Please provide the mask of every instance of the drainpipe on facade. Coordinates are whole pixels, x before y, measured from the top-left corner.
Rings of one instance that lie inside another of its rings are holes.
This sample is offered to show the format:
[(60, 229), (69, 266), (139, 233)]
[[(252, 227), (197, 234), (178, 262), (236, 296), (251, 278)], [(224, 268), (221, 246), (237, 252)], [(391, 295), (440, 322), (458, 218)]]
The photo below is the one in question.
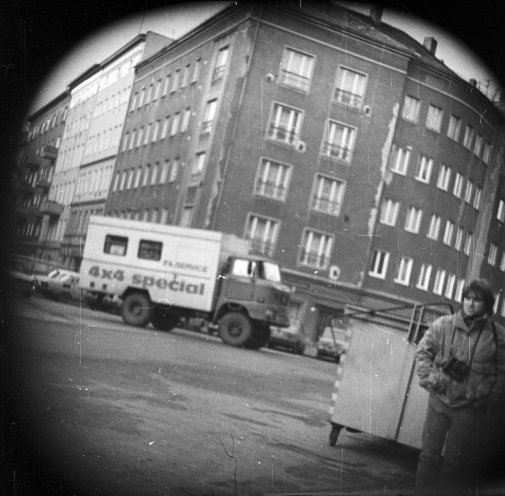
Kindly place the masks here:
[[(224, 165), (223, 171), (221, 175), (221, 181), (218, 187), (218, 192), (217, 199), (212, 216), (212, 220), (210, 223), (210, 230), (215, 230), (215, 226), (217, 218), (217, 213), (221, 203), (222, 194), (231, 157), (233, 143), (237, 132), (240, 115), (246, 87), (248, 81), (249, 73), (259, 32), (259, 26), (263, 9), (263, 5), (261, 3), (260, 6), (253, 38), (251, 45), (251, 49), (244, 76), (238, 102), (237, 111), (235, 116)], [(219, 165), (217, 168), (216, 174), (219, 174)]]

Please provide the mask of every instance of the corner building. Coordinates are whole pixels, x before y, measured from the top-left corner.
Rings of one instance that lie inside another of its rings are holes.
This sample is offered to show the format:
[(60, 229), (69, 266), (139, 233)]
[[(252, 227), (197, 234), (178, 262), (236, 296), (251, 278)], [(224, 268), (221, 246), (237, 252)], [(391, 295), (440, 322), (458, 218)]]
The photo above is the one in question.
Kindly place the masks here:
[[(381, 23), (380, 9), (372, 9), (370, 17), (327, 3), (323, 10), (276, 3), (243, 2), (226, 9), (138, 66), (106, 208), (107, 215), (225, 231), (252, 240), (255, 250), (280, 262), (286, 282), (295, 288), (291, 312), (292, 325), (301, 327), (308, 341), (315, 341), (327, 315), (338, 315), (347, 303), (382, 308), (393, 304), (446, 299), (455, 304), (460, 294), (462, 280), (485, 269), (481, 254), (474, 252), (478, 243), (486, 245), (492, 223), (479, 224), (493, 188), (490, 171), (502, 168), (497, 150), (503, 117), (473, 85), (462, 80), (435, 58), (436, 41), (428, 37), (424, 47), (400, 31)], [(460, 130), (457, 139), (448, 136), (449, 121), (458, 126)], [(503, 273), (493, 271), (495, 287), (502, 287)], [(463, 136), (468, 125), (473, 129), (472, 142)]]

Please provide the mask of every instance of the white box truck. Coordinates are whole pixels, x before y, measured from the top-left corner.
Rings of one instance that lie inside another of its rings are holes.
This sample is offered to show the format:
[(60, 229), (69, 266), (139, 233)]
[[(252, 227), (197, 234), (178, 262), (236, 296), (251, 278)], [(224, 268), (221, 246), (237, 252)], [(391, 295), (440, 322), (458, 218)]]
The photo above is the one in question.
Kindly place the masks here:
[(122, 317), (125, 323), (143, 327), (151, 323), (157, 329), (168, 331), (177, 325), (181, 318), (201, 317), (218, 326), (219, 337), (227, 344), (257, 349), (265, 345), (270, 337), (270, 325), (289, 327), (287, 315), (290, 289), (282, 284), (280, 269), (276, 262), (262, 257), (249, 255), (250, 246), (248, 241), (226, 233), (102, 216), (90, 216), (81, 270), (81, 287), (96, 296), (119, 297), (122, 301)]

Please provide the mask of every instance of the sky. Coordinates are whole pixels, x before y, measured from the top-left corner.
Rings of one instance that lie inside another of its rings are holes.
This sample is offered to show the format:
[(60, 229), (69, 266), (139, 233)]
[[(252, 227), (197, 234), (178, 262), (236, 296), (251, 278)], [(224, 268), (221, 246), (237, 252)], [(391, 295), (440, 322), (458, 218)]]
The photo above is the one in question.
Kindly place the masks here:
[[(78, 45), (69, 49), (66, 56), (53, 69), (45, 81), (40, 85), (37, 97), (33, 101), (31, 105), (32, 112), (38, 109), (64, 91), (68, 83), (94, 64), (102, 61), (140, 33), (150, 30), (171, 38), (177, 39), (233, 2), (221, 1), (189, 2), (185, 4), (173, 5), (165, 9), (153, 10), (129, 17), (91, 34)], [(480, 90), (492, 100), (499, 90), (495, 76), (482, 64), (469, 47), (439, 27), (402, 14), (397, 11), (385, 9), (382, 17), (383, 21), (404, 31), (421, 43), (426, 36), (432, 36), (438, 40), (436, 56), (465, 80), (474, 79), (478, 82)], [(363, 13), (369, 13), (369, 6), (361, 3), (343, 1), (339, 3)]]

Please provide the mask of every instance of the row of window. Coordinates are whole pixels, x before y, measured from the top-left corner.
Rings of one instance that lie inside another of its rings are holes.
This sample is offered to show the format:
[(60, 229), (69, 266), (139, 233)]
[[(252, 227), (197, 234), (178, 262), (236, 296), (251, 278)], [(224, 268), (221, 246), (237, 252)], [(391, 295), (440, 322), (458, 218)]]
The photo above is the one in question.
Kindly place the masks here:
[[(416, 288), (420, 290), (427, 291), (431, 290), (434, 294), (447, 297), (445, 298), (461, 301), (461, 296), (464, 285), (464, 279), (459, 279), (456, 286), (456, 275), (441, 268), (437, 269), (432, 279), (433, 267), (430, 263), (421, 263), (418, 269), (416, 278), (414, 283)], [(411, 257), (405, 256), (401, 256), (398, 260), (395, 269), (393, 281), (398, 284), (405, 286), (410, 286), (413, 273), (414, 261)], [(390, 253), (382, 250), (375, 250), (372, 256), (371, 265), (369, 271), (369, 275), (376, 278), (385, 279), (387, 274), (390, 257)]]
[[(468, 232), (466, 236), (466, 240), (463, 247), (464, 230), (460, 226), (456, 229), (454, 221), (446, 220), (443, 238), (443, 243), (448, 246), (453, 246), (459, 252), (462, 248), (466, 256), (470, 254), (473, 242), (473, 233)], [(379, 222), (385, 225), (392, 226), (396, 225), (399, 210), (400, 206), (400, 202), (389, 199), (384, 199), (381, 206)], [(404, 226), (405, 231), (415, 234), (419, 234), (424, 213), (422, 209), (414, 206), (409, 206), (407, 209)], [(426, 236), (433, 240), (438, 240), (441, 231), (442, 221), (442, 217), (436, 214), (432, 214)]]
[(96, 104), (94, 112), (93, 117), (97, 117), (104, 114), (108, 112), (113, 112), (122, 105), (128, 102), (130, 94), (131, 86), (128, 86), (114, 94), (99, 101)]
[(31, 219), (29, 220), (21, 220), (16, 223), (16, 235), (20, 237), (29, 237), (36, 238), (39, 236), (41, 228), (41, 223), (40, 219)]
[(172, 137), (179, 133), (187, 132), (191, 115), (191, 109), (187, 108), (182, 112), (176, 112), (175, 114), (166, 116), (163, 121), (159, 120), (149, 123), (145, 126), (141, 126), (138, 130), (134, 128), (124, 134), (121, 151), (131, 150), (149, 143), (164, 139), (168, 136)]
[[(484, 163), (488, 164), (491, 157), (493, 147), (490, 142), (484, 142), (484, 138), (481, 134), (477, 133), (475, 129), (471, 124), (467, 124), (463, 136), (462, 145), (473, 152), (477, 157), (482, 159)], [(417, 125), (419, 118), (421, 106), (421, 99), (406, 94), (402, 111), (402, 118)], [(444, 110), (440, 107), (431, 103), (428, 108), (426, 123), (426, 128), (437, 133), (441, 132)], [(454, 114), (450, 114), (447, 132), (447, 136), (454, 141), (459, 142), (461, 137), (463, 126), (462, 119)]]
[[(467, 178), (465, 187), (465, 177), (460, 173), (455, 171), (452, 186), (452, 194), (457, 198), (462, 198), (464, 188), (464, 199), (469, 204), (473, 204), (474, 208), (479, 210), (481, 202), (482, 188), (475, 185), (473, 181)], [(412, 148), (408, 146), (403, 148), (394, 144), (391, 156), (390, 170), (395, 173), (406, 177), (411, 156)], [(417, 181), (427, 184), (431, 182), (434, 165), (433, 159), (427, 156), (420, 154), (414, 177)], [(437, 189), (444, 191), (449, 191), (453, 173), (452, 169), (448, 166), (441, 164), (437, 178)]]
[(68, 109), (66, 106), (63, 110), (56, 111), (49, 117), (42, 122), (36, 125), (31, 125), (28, 135), (28, 140), (32, 140), (52, 129), (58, 124), (62, 123), (66, 120)]
[(102, 152), (106, 150), (114, 149), (117, 145), (121, 136), (122, 126), (119, 124), (109, 128), (90, 136), (85, 143), (84, 152), (84, 156), (87, 156)]
[(156, 81), (152, 80), (148, 86), (142, 86), (139, 91), (135, 91), (131, 100), (129, 110), (132, 111), (166, 96), (174, 92), (198, 81), (200, 74), (202, 62), (199, 57), (193, 64), (188, 64), (183, 67), (176, 70), (172, 73), (167, 74), (164, 78), (160, 78)]
[(111, 191), (113, 192), (134, 189), (144, 186), (168, 183), (176, 181), (181, 164), (178, 156), (172, 160), (166, 159), (163, 164), (156, 162), (153, 164), (147, 164), (134, 168), (130, 168), (116, 173), (114, 179)]
[(119, 218), (134, 220), (140, 220), (146, 222), (150, 222), (163, 224), (167, 224), (169, 220), (169, 209), (165, 207), (161, 208), (147, 208), (142, 210), (138, 209), (130, 209), (123, 211), (115, 211), (108, 215)]

